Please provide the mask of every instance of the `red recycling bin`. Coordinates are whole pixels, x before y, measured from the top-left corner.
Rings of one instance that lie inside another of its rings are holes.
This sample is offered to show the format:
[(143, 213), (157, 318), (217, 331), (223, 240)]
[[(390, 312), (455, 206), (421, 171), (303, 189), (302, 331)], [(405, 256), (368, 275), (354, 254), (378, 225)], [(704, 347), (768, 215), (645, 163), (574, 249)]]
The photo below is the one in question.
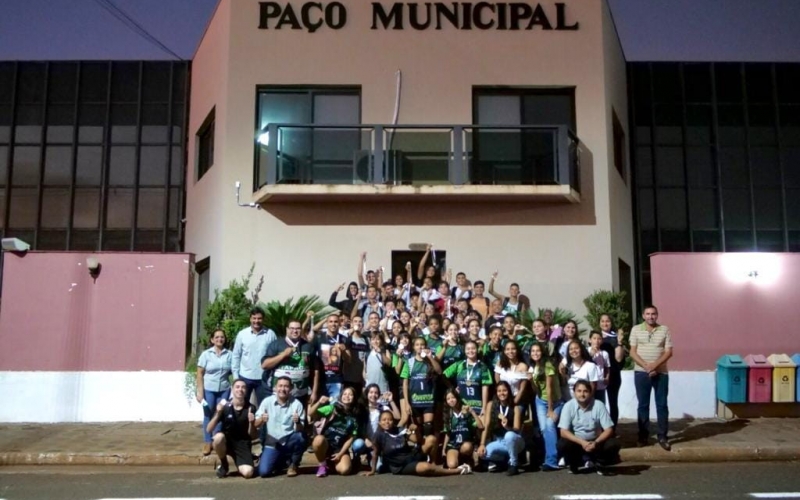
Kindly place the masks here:
[(772, 400), (772, 373), (773, 367), (766, 357), (762, 355), (747, 355), (745, 360), (749, 368), (748, 381), (748, 402), (755, 403), (770, 403)]

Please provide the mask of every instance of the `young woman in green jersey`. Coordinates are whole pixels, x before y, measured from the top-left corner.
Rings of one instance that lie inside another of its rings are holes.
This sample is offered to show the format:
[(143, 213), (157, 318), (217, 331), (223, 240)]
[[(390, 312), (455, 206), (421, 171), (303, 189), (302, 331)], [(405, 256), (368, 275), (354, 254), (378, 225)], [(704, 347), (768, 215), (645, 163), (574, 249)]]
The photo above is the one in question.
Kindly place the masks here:
[(401, 373), (404, 394), (406, 403), (411, 411), (413, 425), (418, 443), (422, 443), (423, 452), (429, 456), (433, 462), (435, 458), (438, 442), (434, 429), (435, 388), (438, 375), (442, 372), (438, 361), (428, 348), (425, 338), (418, 337), (414, 341), (414, 356), (404, 363)]
[(443, 370), (445, 370), (455, 363), (464, 359), (464, 348), (459, 342), (459, 328), (455, 323), (451, 323), (447, 328), (443, 344), (436, 352), (436, 356), (441, 365)]
[(464, 345), (466, 359), (453, 364), (444, 371), (444, 376), (455, 388), (462, 400), (479, 415), (483, 415), (489, 400), (490, 392), (493, 382), (491, 369), (478, 358), (478, 346), (476, 342), (469, 340)]
[(455, 389), (449, 389), (445, 394), (445, 401), (447, 408), (445, 419), (445, 432), (444, 445), (447, 467), (451, 469), (459, 468), (460, 462), (471, 463), (473, 459), (474, 445), (477, 430), (483, 429), (484, 425), (482, 420), (475, 412), (473, 408), (463, 403)]
[(542, 347), (539, 343), (534, 343), (530, 349), (531, 366), (529, 370), (533, 386), (536, 394), (535, 399), (535, 405), (539, 427), (544, 440), (545, 448), (545, 458), (542, 470), (547, 471), (559, 470), (557, 448), (558, 434), (557, 425), (563, 405), (563, 401), (561, 397), (561, 386), (558, 371), (551, 361), (545, 357)]

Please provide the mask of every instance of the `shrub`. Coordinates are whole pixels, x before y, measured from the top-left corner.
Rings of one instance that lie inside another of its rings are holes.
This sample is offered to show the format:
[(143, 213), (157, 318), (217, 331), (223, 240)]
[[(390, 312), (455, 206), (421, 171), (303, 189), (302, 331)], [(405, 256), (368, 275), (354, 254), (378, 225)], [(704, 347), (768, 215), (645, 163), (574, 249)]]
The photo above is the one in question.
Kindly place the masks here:
[(304, 322), (307, 316), (308, 311), (314, 311), (314, 321), (317, 322), (336, 310), (322, 302), (318, 295), (304, 295), (295, 300), (294, 298), (290, 298), (283, 302), (277, 300), (266, 303), (259, 303), (259, 305), (265, 312), (264, 327), (271, 329), (279, 336), (285, 336), (286, 332), (285, 330), (289, 321), (294, 320)]

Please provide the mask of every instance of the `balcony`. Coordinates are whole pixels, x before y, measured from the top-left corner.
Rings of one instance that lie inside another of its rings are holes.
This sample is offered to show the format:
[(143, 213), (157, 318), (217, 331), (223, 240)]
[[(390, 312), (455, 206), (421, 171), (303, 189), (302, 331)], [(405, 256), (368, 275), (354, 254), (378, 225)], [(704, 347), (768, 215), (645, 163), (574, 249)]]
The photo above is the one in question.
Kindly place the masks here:
[(580, 169), (579, 138), (565, 126), (400, 125), (325, 125), (271, 124), (263, 129), (257, 143), (258, 157), (254, 174), (257, 191), (254, 196), (257, 203), (308, 201), (320, 202), (365, 199), (377, 196), (390, 196), (394, 199), (429, 197), (454, 197), (473, 200), (510, 200), (573, 203), (580, 203)]

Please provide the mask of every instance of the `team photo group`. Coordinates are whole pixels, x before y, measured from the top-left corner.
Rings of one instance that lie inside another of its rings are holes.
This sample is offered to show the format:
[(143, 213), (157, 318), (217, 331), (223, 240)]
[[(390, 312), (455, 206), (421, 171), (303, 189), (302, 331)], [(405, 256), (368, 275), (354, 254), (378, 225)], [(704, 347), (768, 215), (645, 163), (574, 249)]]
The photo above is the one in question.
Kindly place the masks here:
[[(426, 476), (467, 475), (476, 472), (502, 472), (510, 476), (529, 470), (606, 474), (608, 467), (619, 463), (618, 399), (625, 362), (632, 359), (638, 406), (638, 446), (650, 445), (650, 397), (654, 392), (657, 414), (657, 444), (668, 451), (668, 359), (673, 355), (669, 328), (659, 324), (657, 307), (646, 306), (641, 321), (628, 332), (615, 328), (611, 315), (601, 315), (598, 329), (580, 333), (576, 321), (554, 324), (552, 311), (546, 310), (527, 327), (520, 321), (531, 305), (515, 282), (499, 292), (497, 271), (487, 281), (470, 281), (464, 273), (453, 275), (436, 264), (435, 254), (429, 245), (416, 270), (407, 262), (404, 273), (386, 277), (382, 268), (367, 271), (365, 252), (359, 258), (356, 281), (342, 283), (330, 296), (329, 304), (338, 311), (319, 318), (312, 313), (289, 321), (283, 338), (263, 326), (265, 312), (255, 307), (250, 313), (250, 326), (237, 333), (233, 346), (226, 346), (226, 333), (220, 329), (211, 336), (212, 346), (200, 354), (197, 367), (197, 401), (203, 405), (204, 455), (217, 455), (216, 475), (222, 479), (234, 471), (243, 477), (297, 476), (305, 453), (312, 452), (317, 476), (384, 473)], [(260, 441), (261, 451), (254, 454), (253, 444)]]

